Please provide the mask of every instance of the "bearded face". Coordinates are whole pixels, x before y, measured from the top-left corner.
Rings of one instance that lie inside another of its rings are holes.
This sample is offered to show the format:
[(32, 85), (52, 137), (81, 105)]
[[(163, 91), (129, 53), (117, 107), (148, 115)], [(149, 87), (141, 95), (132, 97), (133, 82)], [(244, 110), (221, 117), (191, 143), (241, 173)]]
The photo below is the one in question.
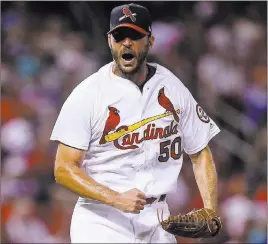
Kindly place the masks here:
[(124, 74), (133, 74), (137, 73), (140, 69), (141, 65), (143, 64), (147, 57), (149, 50), (150, 45), (149, 44), (149, 37), (129, 28), (122, 27), (114, 31), (111, 35), (111, 48), (110, 46), (112, 56), (116, 64), (118, 69)]

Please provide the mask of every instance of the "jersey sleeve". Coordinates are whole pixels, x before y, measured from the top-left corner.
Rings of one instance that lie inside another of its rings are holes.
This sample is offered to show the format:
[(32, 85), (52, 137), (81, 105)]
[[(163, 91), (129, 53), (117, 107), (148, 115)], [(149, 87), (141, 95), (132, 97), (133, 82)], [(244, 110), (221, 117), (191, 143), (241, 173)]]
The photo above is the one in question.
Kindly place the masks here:
[(81, 86), (81, 83), (80, 86), (76, 87), (69, 96), (63, 105), (57, 119), (55, 124), (51, 135), (50, 140), (54, 141), (58, 141), (66, 145), (79, 149), (84, 150), (88, 150), (89, 143), (91, 139), (91, 117), (93, 112), (92, 105), (90, 101), (90, 97), (85, 94), (85, 89), (87, 88)]
[(188, 154), (192, 154), (196, 153), (205, 148), (211, 139), (220, 132), (219, 128), (216, 124), (205, 112), (202, 108), (196, 101), (188, 90), (184, 103), (184, 110), (182, 116), (182, 126), (183, 138), (184, 144), (183, 142), (184, 151)]

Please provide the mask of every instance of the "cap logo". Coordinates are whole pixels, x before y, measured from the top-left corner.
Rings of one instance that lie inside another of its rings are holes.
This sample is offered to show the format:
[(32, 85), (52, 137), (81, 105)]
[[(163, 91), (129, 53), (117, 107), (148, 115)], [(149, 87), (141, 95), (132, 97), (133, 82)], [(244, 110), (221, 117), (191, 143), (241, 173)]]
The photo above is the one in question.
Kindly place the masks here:
[(129, 8), (130, 7), (124, 7), (123, 10), (123, 14), (125, 15), (118, 20), (120, 21), (128, 17), (130, 17), (130, 18), (132, 21), (133, 22), (137, 21), (136, 20), (136, 16), (135, 18), (136, 14), (137, 13), (132, 13)]

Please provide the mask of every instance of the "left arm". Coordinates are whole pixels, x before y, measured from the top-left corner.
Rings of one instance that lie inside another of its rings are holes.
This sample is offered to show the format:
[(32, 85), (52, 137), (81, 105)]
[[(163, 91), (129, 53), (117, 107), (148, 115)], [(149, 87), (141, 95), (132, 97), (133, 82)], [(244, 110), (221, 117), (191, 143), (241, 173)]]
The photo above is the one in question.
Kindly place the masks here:
[(193, 164), (193, 169), (196, 181), (203, 201), (204, 207), (212, 210), (217, 211), (217, 175), (216, 168), (214, 163), (212, 154), (210, 149), (207, 145), (204, 149), (197, 153), (192, 155), (189, 155)]

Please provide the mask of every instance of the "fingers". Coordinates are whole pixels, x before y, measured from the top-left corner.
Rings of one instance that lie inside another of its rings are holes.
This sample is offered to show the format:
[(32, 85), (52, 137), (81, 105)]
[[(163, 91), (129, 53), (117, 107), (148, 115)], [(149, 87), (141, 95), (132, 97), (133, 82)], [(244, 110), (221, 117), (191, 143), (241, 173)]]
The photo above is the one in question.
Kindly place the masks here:
[(140, 199), (141, 200), (137, 200), (137, 203), (143, 206), (146, 205), (146, 200)]
[(132, 213), (139, 214), (142, 209), (143, 211), (145, 204), (146, 206), (146, 198), (145, 194), (138, 189), (136, 188), (133, 189), (122, 194), (122, 200), (123, 206), (119, 208), (122, 210), (122, 211)]
[(143, 211), (144, 207), (143, 205), (138, 205), (136, 209), (133, 211), (132, 212), (132, 213), (139, 214), (142, 209)]
[(141, 210), (145, 209), (144, 208), (144, 205), (140, 204), (139, 206), (138, 204), (138, 209)]
[(135, 206), (131, 207), (129, 211), (126, 212), (128, 212), (137, 214), (141, 213), (139, 212), (144, 209), (144, 205), (146, 205), (140, 202), (144, 200), (141, 200), (136, 202)]
[(124, 212), (132, 213), (137, 214), (139, 214), (142, 209), (143, 211), (144, 207), (145, 206), (140, 205), (135, 208), (131, 210), (125, 211)]
[(141, 201), (144, 201), (142, 200), (140, 201), (137, 201), (137, 202), (134, 208), (134, 211), (138, 210), (139, 211), (144, 209), (144, 205), (146, 205), (142, 202)]
[(145, 194), (141, 191), (139, 189), (135, 188), (136, 191), (136, 195), (140, 198), (146, 200), (146, 198)]
[(142, 199), (145, 200), (146, 200), (146, 198), (145, 194), (141, 193), (138, 193), (137, 196)]

